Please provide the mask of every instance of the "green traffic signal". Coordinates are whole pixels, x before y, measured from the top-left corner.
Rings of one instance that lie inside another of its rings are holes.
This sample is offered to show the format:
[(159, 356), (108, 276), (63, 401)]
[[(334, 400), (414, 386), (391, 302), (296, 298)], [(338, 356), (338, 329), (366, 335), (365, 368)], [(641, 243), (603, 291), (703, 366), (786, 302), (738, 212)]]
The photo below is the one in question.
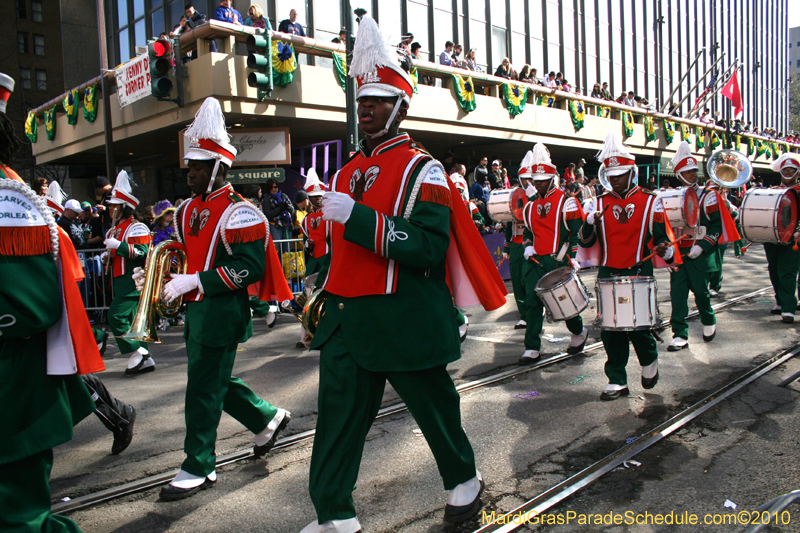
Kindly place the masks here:
[(265, 96), (271, 92), (273, 88), (272, 71), (272, 49), (269, 35), (251, 35), (247, 37), (247, 48), (249, 52), (247, 60), (247, 67), (254, 71), (249, 73), (247, 80), (249, 86), (258, 89), (258, 99), (263, 100)]

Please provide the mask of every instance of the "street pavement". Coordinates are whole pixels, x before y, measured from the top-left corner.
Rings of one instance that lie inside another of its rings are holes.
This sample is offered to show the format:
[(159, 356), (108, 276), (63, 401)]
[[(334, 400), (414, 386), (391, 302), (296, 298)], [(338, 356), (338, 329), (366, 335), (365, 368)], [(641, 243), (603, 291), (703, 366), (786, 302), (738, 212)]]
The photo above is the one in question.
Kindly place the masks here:
[[(611, 452), (768, 356), (797, 343), (797, 328), (768, 313), (774, 300), (770, 293), (719, 312), (717, 338), (711, 343), (703, 343), (700, 322), (690, 321), (690, 349), (675, 353), (665, 351), (671, 336), (666, 330), (660, 350), (661, 380), (656, 388), (645, 392), (639, 384), (640, 369), (633, 355), (628, 367), (632, 397), (612, 402), (599, 402), (599, 395), (606, 383), (603, 368), (605, 353), (600, 350), (462, 394), (462, 419), (487, 486), (484, 499), (488, 510), (507, 511)], [(781, 436), (789, 443), (797, 422), (793, 388), (762, 394), (763, 383), (758, 382), (692, 424), (698, 424), (640, 455), (661, 454), (636, 468), (613, 473), (559, 507), (577, 506), (572, 510), (638, 508), (661, 512), (665, 485), (680, 503), (693, 509), (716, 509), (720, 497), (753, 506), (793, 488), (796, 476), (782, 476), (780, 484), (763, 477), (796, 462), (796, 453), (774, 451), (780, 442), (761, 454), (762, 425), (788, 428)], [(70, 514), (86, 532), (127, 531), (233, 531), (296, 532), (315, 518), (307, 491), (311, 441), (271, 453), (265, 461), (243, 461), (220, 469), (217, 486), (185, 501), (169, 503), (159, 501), (157, 490), (145, 491)], [(183, 415), (186, 363), (181, 328), (171, 328), (162, 338), (165, 344), (151, 347), (158, 370), (135, 378), (124, 376), (125, 361), (113, 345), (106, 354), (107, 371), (100, 376), (114, 395), (139, 409), (133, 444), (121, 456), (110, 456), (111, 434), (93, 417), (77, 425), (74, 440), (57, 448), (52, 480), (54, 502), (178, 468), (182, 460)], [(410, 415), (402, 413), (377, 421), (369, 435), (354, 499), (364, 531), (441, 531), (446, 496), (429, 449)], [(254, 337), (240, 347), (234, 372), (266, 400), (293, 412), (287, 435), (315, 428), (318, 354), (293, 348), (299, 337), (299, 324), (288, 314), (271, 331), (257, 318)], [(470, 331), (461, 359), (448, 367), (457, 385), (513, 367), (523, 350), (523, 332), (512, 329), (519, 317), (510, 295), (508, 304), (495, 312), (472, 310)], [(762, 248), (754, 244), (742, 261), (726, 255), (723, 298), (738, 296), (769, 285)], [(698, 482), (696, 469), (720, 456), (733, 464), (741, 448), (748, 463), (770, 465), (760, 475), (757, 468), (737, 468), (742, 477), (735, 490), (721, 481)], [(225, 414), (219, 427), (218, 456), (252, 447), (252, 435)], [(569, 334), (562, 323), (545, 324), (544, 356), (565, 351)], [(657, 272), (662, 318), (670, 316), (668, 272)], [(596, 270), (580, 274), (592, 293)], [(383, 405), (397, 403), (397, 395), (387, 386)], [(593, 305), (582, 314), (589, 326), (596, 312)], [(639, 487), (618, 497), (620, 485)], [(413, 339), (396, 339), (401, 342), (413, 349)], [(571, 524), (561, 530), (581, 530)]]

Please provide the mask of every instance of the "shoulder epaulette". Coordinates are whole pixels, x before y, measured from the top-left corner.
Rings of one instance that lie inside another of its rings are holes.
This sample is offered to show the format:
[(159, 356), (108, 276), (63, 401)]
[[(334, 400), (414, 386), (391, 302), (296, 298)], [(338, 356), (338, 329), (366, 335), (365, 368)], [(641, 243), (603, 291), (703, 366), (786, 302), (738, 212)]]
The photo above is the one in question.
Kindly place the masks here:
[(227, 197), (229, 201), (233, 204), (238, 203), (244, 201), (244, 198), (238, 193), (234, 190), (231, 190), (228, 195)]
[(411, 141), (410, 144), (410, 148), (420, 151), (428, 155), (432, 155), (420, 144), (415, 141)]

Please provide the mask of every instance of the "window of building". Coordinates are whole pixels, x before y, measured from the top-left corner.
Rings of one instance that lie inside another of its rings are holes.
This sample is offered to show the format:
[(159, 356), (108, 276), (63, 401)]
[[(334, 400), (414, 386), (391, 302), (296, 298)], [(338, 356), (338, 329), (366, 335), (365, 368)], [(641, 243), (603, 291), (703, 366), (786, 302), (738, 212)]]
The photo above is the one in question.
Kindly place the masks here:
[(42, 22), (43, 18), (42, 13), (43, 9), (42, 8), (42, 1), (31, 1), (32, 20), (36, 22)]
[[(428, 7), (421, 3), (414, 1), (406, 2), (408, 18), (408, 31), (414, 34), (414, 41), (419, 42), (422, 47), (422, 51), (426, 52), (430, 50), (430, 45), (428, 37)], [(390, 44), (395, 45), (401, 41), (393, 36), (387, 36), (390, 40)], [(449, 38), (452, 40), (452, 36)]]
[(38, 70), (38, 68), (35, 72), (36, 78), (36, 89), (38, 90), (47, 91), (47, 85), (46, 72), (43, 70)]
[(17, 17), (23, 19), (27, 18), (26, 0), (16, 0), (16, 9)]
[(22, 84), (22, 89), (31, 89), (31, 69), (20, 69), (20, 77)]
[(45, 54), (44, 36), (40, 35), (34, 35), (34, 54), (40, 56), (44, 56)]
[(800, 60), (797, 60), (796, 64), (796, 68), (800, 68)]
[(28, 34), (23, 32), (18, 32), (18, 52), (21, 54), (28, 54)]

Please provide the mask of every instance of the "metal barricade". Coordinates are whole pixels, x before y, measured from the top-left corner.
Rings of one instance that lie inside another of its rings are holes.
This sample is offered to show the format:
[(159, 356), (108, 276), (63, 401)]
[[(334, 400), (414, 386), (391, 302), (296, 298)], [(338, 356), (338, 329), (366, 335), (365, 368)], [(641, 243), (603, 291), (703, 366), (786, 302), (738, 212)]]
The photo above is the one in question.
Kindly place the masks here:
[(90, 311), (106, 312), (113, 300), (113, 276), (110, 271), (107, 272), (100, 260), (100, 255), (104, 252), (105, 248), (83, 249), (77, 251), (78, 257), (85, 274), (85, 279), (78, 284), (83, 299), (85, 310)]
[(304, 254), (303, 239), (274, 239), (274, 243), (283, 267), (284, 274), (291, 290), (296, 295), (302, 293), (302, 281), (305, 276), (305, 259)]

